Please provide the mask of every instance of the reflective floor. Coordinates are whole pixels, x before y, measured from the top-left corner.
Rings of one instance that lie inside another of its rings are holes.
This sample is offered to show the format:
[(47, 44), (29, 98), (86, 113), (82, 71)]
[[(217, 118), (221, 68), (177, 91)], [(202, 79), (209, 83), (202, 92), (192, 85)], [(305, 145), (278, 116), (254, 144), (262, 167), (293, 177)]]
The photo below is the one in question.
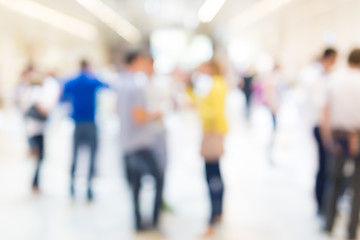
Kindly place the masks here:
[[(32, 194), (29, 187), (34, 164), (27, 154), (20, 118), (15, 110), (1, 113), (0, 118), (1, 127), (0, 148), (0, 239), (55, 240), (73, 240), (152, 239), (175, 239), (184, 240), (199, 239), (206, 226), (209, 210), (204, 174), (203, 163), (198, 153), (200, 140), (199, 123), (193, 111), (189, 109), (169, 115), (166, 120), (169, 136), (169, 165), (165, 189), (165, 200), (172, 210), (163, 212), (160, 231), (136, 235), (133, 231), (132, 209), (129, 189), (125, 181), (121, 162), (116, 124), (110, 121), (102, 124), (97, 177), (95, 181), (95, 201), (90, 204), (85, 201), (86, 151), (81, 153), (77, 185), (77, 195), (75, 200), (70, 200), (68, 191), (72, 125), (68, 120), (56, 121), (48, 129), (48, 147), (41, 177), (42, 194), (36, 195)], [(316, 167), (316, 153), (310, 130), (301, 121), (301, 98), (293, 91), (289, 93), (279, 114), (279, 126), (273, 142), (272, 139), (271, 115), (266, 108), (259, 106), (253, 108), (251, 120), (247, 122), (243, 117), (243, 97), (237, 90), (229, 94), (228, 109), (230, 131), (226, 140), (226, 154), (222, 160), (222, 171), (226, 187), (224, 220), (217, 230), (214, 239), (279, 240), (324, 240), (330, 238), (320, 232), (321, 222), (317, 216), (313, 196), (313, 185)], [(144, 215), (150, 216), (153, 187), (150, 179), (146, 179), (142, 194)], [(344, 220), (340, 219), (335, 235), (336, 239), (343, 239)]]

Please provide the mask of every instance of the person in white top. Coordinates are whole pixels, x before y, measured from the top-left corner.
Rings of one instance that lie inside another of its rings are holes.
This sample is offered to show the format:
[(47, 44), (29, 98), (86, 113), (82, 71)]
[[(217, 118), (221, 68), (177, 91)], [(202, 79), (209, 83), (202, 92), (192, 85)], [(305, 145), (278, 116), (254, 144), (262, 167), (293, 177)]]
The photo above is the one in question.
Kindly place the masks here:
[(31, 153), (36, 157), (37, 161), (32, 187), (34, 192), (39, 192), (39, 179), (41, 167), (43, 161), (45, 148), (44, 145), (44, 135), (47, 119), (50, 112), (57, 103), (59, 96), (59, 86), (56, 79), (50, 76), (47, 77), (32, 67), (29, 67), (22, 75), (22, 81), (19, 86), (17, 92), (17, 102), (24, 115), (25, 129), (29, 144)]
[(303, 91), (304, 91), (306, 98), (307, 117), (311, 127), (317, 144), (318, 154), (318, 168), (315, 186), (315, 195), (317, 204), (318, 214), (323, 215), (325, 190), (327, 178), (327, 170), (326, 153), (320, 132), (320, 122), (322, 110), (324, 106), (326, 98), (326, 92), (329, 74), (336, 62), (337, 57), (337, 53), (335, 49), (329, 48), (324, 51), (320, 60), (305, 68), (300, 75), (300, 83)]
[(348, 67), (334, 74), (329, 85), (326, 104), (323, 113), (322, 128), (322, 133), (325, 144), (331, 156), (329, 164), (330, 175), (329, 178), (329, 185), (325, 231), (330, 232), (332, 231), (337, 212), (337, 204), (341, 192), (344, 179), (344, 170), (345, 162), (350, 159), (354, 161), (355, 167), (352, 178), (352, 190), (353, 195), (348, 234), (348, 239), (356, 239), (357, 228), (359, 219), (360, 201), (360, 157), (359, 144), (360, 122), (360, 113), (359, 109), (360, 103), (360, 49), (354, 49), (351, 53), (348, 59)]

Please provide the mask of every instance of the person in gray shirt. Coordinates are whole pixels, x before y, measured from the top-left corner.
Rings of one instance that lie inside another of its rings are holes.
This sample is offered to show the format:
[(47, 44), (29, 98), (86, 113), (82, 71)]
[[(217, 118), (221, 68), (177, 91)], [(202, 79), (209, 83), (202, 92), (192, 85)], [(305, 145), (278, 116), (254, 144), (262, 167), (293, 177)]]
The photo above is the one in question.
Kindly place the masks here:
[(121, 83), (118, 88), (118, 103), (121, 128), (121, 139), (126, 169), (126, 174), (132, 190), (135, 215), (136, 230), (141, 231), (146, 229), (142, 222), (140, 214), (139, 194), (141, 186), (141, 178), (146, 175), (150, 175), (154, 177), (155, 181), (156, 189), (152, 227), (157, 227), (162, 200), (163, 178), (158, 164), (151, 149), (152, 149), (151, 133), (149, 130), (149, 123), (162, 117), (162, 113), (149, 113), (146, 109), (146, 102), (145, 87), (143, 81), (151, 71), (148, 70), (152, 67), (152, 59), (142, 52), (132, 52), (127, 56), (126, 61), (128, 68), (127, 72), (122, 75)]

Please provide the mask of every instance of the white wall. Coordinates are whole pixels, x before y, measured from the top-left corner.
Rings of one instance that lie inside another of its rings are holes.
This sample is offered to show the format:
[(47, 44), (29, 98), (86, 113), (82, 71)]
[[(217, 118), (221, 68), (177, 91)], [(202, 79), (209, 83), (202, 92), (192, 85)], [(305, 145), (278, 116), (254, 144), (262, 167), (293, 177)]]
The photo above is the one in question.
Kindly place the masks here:
[(83, 57), (87, 57), (93, 62), (95, 66), (105, 63), (107, 61), (107, 57), (104, 44), (102, 42), (101, 38), (91, 42), (69, 34), (39, 21), (26, 17), (1, 7), (0, 8), (0, 14), (1, 18), (0, 25), (0, 93), (7, 98), (11, 97), (21, 72), (30, 60), (35, 62), (37, 66), (45, 70), (55, 70), (61, 75), (72, 73), (77, 70), (78, 64), (78, 60)]

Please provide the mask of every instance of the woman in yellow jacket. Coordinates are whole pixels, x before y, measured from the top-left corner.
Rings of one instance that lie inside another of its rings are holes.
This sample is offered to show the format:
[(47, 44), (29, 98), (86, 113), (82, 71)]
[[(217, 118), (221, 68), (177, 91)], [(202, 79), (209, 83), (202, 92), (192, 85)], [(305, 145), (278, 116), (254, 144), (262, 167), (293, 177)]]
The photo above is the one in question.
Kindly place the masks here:
[(221, 220), (224, 188), (219, 166), (219, 161), (224, 151), (224, 138), (228, 128), (225, 113), (225, 102), (227, 91), (225, 80), (220, 74), (219, 67), (213, 62), (208, 62), (203, 64), (198, 68), (198, 72), (201, 77), (196, 77), (192, 85), (188, 87), (187, 91), (194, 104), (197, 108), (201, 118), (203, 130), (203, 136), (201, 150), (201, 154), (205, 161), (206, 178), (209, 190), (211, 203), (211, 214), (209, 222), (209, 227), (204, 235), (208, 236), (213, 234), (213, 228), (216, 223)]

